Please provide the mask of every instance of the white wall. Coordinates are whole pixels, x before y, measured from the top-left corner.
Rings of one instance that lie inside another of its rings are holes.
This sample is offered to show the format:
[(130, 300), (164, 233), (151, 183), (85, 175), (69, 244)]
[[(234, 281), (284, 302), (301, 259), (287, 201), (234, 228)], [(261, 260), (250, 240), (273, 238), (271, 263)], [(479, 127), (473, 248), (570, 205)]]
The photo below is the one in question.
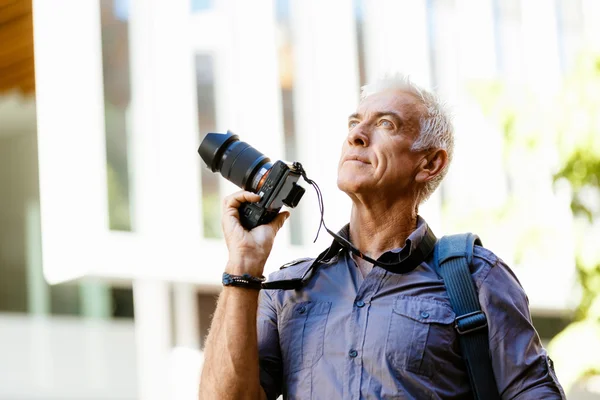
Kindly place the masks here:
[(28, 315), (2, 313), (0, 319), (0, 399), (23, 400), (27, 399), (64, 400), (76, 399), (81, 400), (137, 399), (136, 359), (134, 336), (134, 323), (130, 320), (117, 321), (87, 320), (76, 317), (35, 317)]

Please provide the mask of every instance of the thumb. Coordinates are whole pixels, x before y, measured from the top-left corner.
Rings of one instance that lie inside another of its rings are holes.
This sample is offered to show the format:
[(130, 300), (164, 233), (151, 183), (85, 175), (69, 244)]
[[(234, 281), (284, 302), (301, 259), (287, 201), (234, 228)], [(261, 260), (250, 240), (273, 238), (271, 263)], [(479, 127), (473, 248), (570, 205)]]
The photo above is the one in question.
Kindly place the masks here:
[(291, 214), (287, 211), (282, 211), (284, 212), (280, 212), (277, 216), (270, 224), (276, 233), (278, 232), (290, 215)]

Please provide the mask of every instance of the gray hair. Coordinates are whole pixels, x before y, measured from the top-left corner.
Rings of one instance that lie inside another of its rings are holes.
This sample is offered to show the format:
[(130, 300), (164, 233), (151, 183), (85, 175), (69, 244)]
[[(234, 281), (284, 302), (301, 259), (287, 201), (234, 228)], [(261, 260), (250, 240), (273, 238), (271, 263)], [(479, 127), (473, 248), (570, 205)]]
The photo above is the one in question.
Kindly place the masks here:
[(414, 84), (409, 77), (399, 73), (392, 75), (386, 76), (361, 88), (361, 101), (373, 94), (388, 90), (401, 90), (416, 96), (426, 109), (420, 119), (420, 134), (411, 147), (411, 151), (418, 151), (432, 149), (444, 149), (448, 155), (448, 162), (444, 169), (430, 181), (426, 185), (418, 196), (418, 205), (429, 198), (439, 185), (445, 176), (453, 156), (454, 148), (454, 129), (451, 121), (451, 117), (445, 106), (436, 95)]

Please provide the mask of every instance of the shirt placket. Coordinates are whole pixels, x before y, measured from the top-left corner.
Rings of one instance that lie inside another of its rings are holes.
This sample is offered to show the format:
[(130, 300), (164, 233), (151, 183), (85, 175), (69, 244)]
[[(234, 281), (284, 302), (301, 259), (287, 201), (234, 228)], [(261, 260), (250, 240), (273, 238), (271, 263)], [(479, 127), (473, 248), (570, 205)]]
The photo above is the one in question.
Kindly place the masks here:
[[(352, 305), (352, 310), (349, 322), (349, 330), (351, 339), (348, 344), (347, 353), (346, 373), (347, 381), (346, 390), (349, 392), (344, 394), (344, 398), (360, 400), (361, 396), (361, 383), (363, 368), (363, 363), (364, 351), (373, 345), (366, 336), (369, 312), (372, 298), (377, 292), (386, 274), (385, 270), (375, 267), (365, 278), (360, 287)], [(359, 273), (358, 268), (354, 267), (354, 273)]]

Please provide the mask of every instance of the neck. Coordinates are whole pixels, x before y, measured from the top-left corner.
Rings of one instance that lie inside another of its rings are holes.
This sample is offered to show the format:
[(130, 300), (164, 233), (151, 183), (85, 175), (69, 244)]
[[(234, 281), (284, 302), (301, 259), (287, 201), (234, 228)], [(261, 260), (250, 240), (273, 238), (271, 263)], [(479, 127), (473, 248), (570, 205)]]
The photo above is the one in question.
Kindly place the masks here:
[(387, 251), (404, 246), (407, 238), (417, 227), (417, 214), (415, 205), (413, 201), (401, 201), (391, 204), (380, 203), (368, 204), (354, 200), (351, 214), (350, 225), (350, 237), (353, 244), (364, 254), (376, 259)]

